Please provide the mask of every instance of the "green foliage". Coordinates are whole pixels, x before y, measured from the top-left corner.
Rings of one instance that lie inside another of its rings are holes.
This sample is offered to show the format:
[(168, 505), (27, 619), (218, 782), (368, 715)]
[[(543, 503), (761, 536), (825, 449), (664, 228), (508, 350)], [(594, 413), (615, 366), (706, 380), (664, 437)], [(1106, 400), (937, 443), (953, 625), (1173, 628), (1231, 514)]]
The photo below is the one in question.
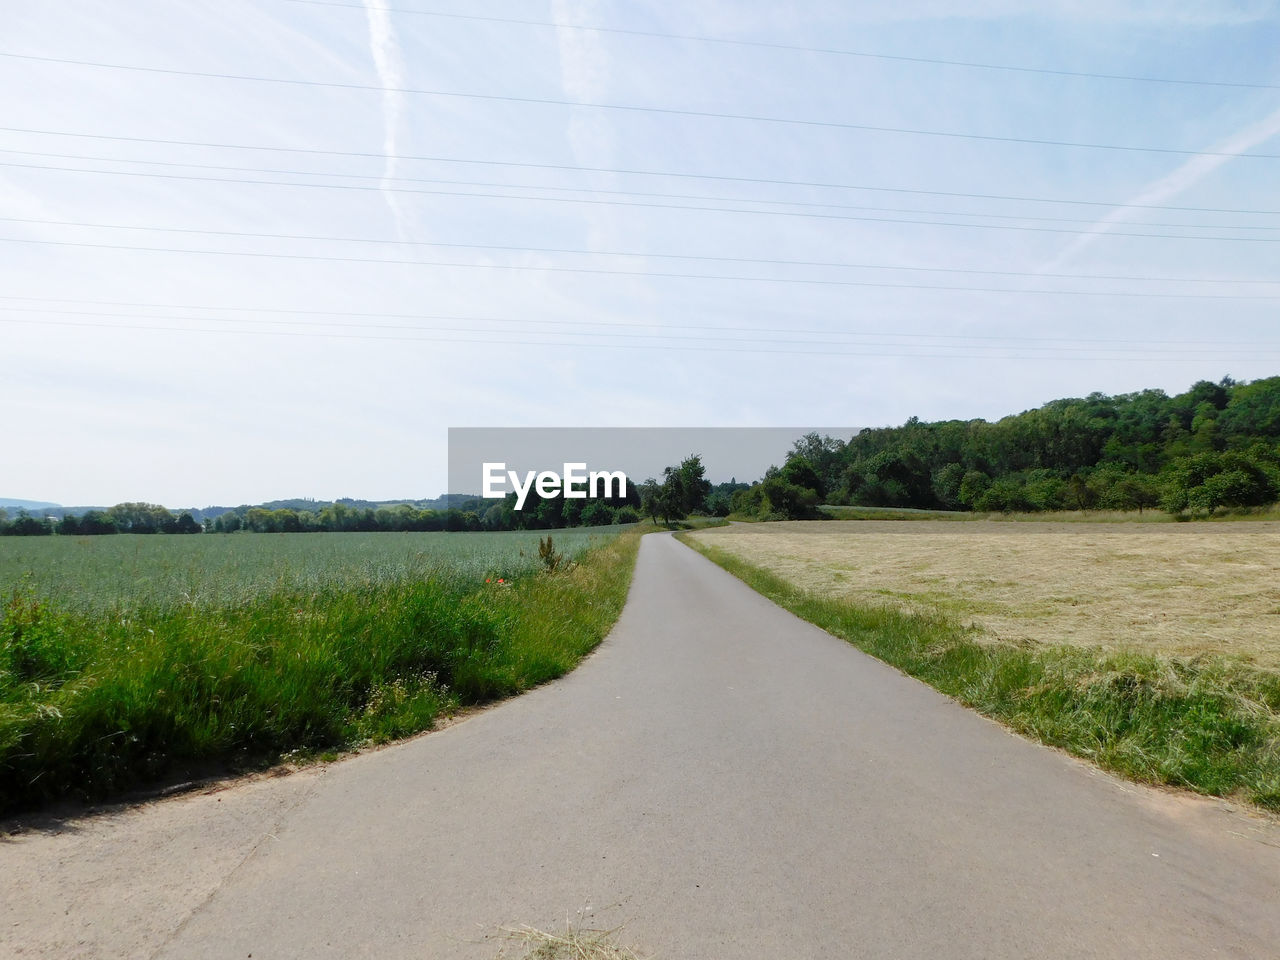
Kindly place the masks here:
[(711, 484), (705, 478), (705, 469), (699, 455), (689, 455), (676, 466), (664, 468), (664, 493), (671, 519), (679, 519), (704, 509), (706, 499), (711, 490)]
[(1232, 451), (1217, 453), (1207, 452), (1179, 458), (1166, 467), (1160, 478), (1164, 491), (1159, 504), (1170, 514), (1212, 515), (1219, 507), (1242, 507), (1259, 506), (1274, 502), (1280, 489), (1280, 475), (1275, 458), (1263, 448), (1249, 454)]
[[(1250, 383), (1200, 381), (1176, 397), (1155, 389), (1113, 397), (1095, 393), (1083, 399), (1063, 399), (993, 423), (980, 420), (924, 423), (913, 418), (900, 427), (864, 429), (844, 443), (812, 434), (797, 443), (790, 456), (802, 458), (817, 476), (800, 485), (825, 493), (826, 503), (861, 506), (1013, 512), (1056, 510), (1141, 510), (1160, 505), (1175, 512), (1206, 516), (1218, 510), (1272, 503), (1280, 493), (1277, 482), (1280, 435), (1280, 376)], [(743, 498), (734, 511), (758, 516), (759, 499)]]
[(794, 586), (770, 572), (681, 534), (677, 536), (766, 596), (806, 620), (1020, 732), (1062, 748), (1136, 780), (1180, 786), (1214, 796), (1239, 796), (1273, 810), (1280, 810), (1280, 676), (1237, 661), (1212, 658), (1185, 659), (1065, 646), (1019, 645), (979, 641), (957, 623), (940, 615), (913, 614), (886, 607), (863, 607)]
[(757, 483), (746, 489), (737, 491), (732, 495), (731, 502), (732, 507), (731, 514), (751, 518), (759, 518), (766, 512), (763, 487), (761, 483)]
[[(585, 506), (581, 508), (580, 521), (583, 526), (605, 526), (617, 522), (615, 512), (606, 501), (599, 499), (588, 500)], [(577, 503), (580, 501), (567, 501)]]
[(647, 479), (639, 489), (641, 508), (652, 520), (670, 526), (673, 522), (681, 520), (693, 513), (705, 511), (712, 486), (705, 478), (705, 470), (699, 455), (690, 455), (677, 465), (665, 467), (661, 483), (653, 478)]
[[(91, 536), (117, 534), (119, 530), (115, 522), (107, 512), (99, 511), (88, 511), (80, 516), (70, 514), (63, 517), (58, 523), (56, 528), (58, 535), (69, 536)], [(190, 519), (190, 513), (184, 513), (183, 516)]]
[[(256, 764), (295, 750), (320, 751), (400, 736), (429, 727), (441, 712), (513, 694), (563, 674), (603, 638), (624, 603), (639, 535), (612, 538), (551, 578), (520, 564), (511, 535), (478, 534), (489, 543), (501, 536), (510, 555), (496, 564), (528, 571), (513, 580), (478, 576), (462, 550), (454, 567), (367, 569), (313, 584), (282, 580), (207, 603), (165, 602), (150, 597), (105, 611), (83, 604), (74, 610), (39, 599), (31, 582), (22, 583), (6, 603), (0, 621), (0, 813), (59, 797), (100, 798), (204, 763)], [(238, 538), (193, 538), (199, 541), (265, 542)], [(131, 541), (159, 547), (158, 538)]]
[(0, 523), (0, 535), (9, 536), (44, 536), (51, 535), (54, 531), (53, 524), (28, 515), (25, 511), (20, 511), (17, 517), (11, 521)]
[(800, 454), (793, 453), (789, 456), (779, 474), (779, 479), (791, 487), (812, 491), (819, 500), (825, 497), (826, 491), (825, 484), (809, 460)]
[(764, 517), (770, 519), (812, 519), (819, 516), (818, 506), (820, 502), (818, 493), (814, 490), (787, 481), (784, 474), (764, 479), (761, 485), (762, 501), (761, 509)]
[(640, 494), (629, 480), (624, 495), (583, 501), (561, 496), (543, 498), (530, 491), (523, 510), (515, 510), (516, 497), (514, 493), (501, 500), (457, 499), (449, 501), (460, 505), (437, 509), (404, 503), (378, 506), (361, 506), (355, 501), (338, 501), (313, 510), (296, 506), (242, 506), (221, 514), (210, 523), (211, 532), (230, 533), (245, 530), (262, 533), (327, 532), (463, 532), (530, 530), (611, 525), (618, 509), (628, 505), (633, 511), (641, 505)]
[(800, 449), (816, 450), (820, 456), (835, 448), (819, 440), (816, 435), (810, 434), (800, 442), (781, 468), (770, 468), (761, 482), (734, 492), (730, 501), (731, 513), (740, 517), (762, 520), (782, 520), (815, 519), (823, 516), (819, 509), (825, 489), (825, 484), (813, 463)]

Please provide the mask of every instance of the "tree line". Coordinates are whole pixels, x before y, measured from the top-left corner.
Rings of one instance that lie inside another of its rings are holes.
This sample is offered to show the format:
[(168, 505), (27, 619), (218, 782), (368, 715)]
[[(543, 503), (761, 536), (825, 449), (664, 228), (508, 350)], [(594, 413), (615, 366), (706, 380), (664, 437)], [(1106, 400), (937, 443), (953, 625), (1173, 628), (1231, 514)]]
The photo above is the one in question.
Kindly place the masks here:
[(118, 504), (104, 510), (91, 510), (79, 515), (68, 514), (58, 518), (45, 516), (37, 517), (22, 509), (11, 518), (4, 509), (0, 509), (0, 535), (17, 536), (66, 535), (106, 535), (123, 533), (146, 534), (193, 534), (203, 532), (204, 528), (187, 510), (176, 514), (164, 507), (154, 504), (129, 502)]
[(635, 485), (629, 482), (621, 497), (589, 499), (542, 498), (530, 490), (523, 511), (515, 510), (515, 493), (498, 502), (479, 498), (457, 499), (456, 505), (445, 509), (420, 508), (407, 503), (361, 508), (337, 501), (314, 510), (242, 505), (198, 523), (189, 511), (176, 513), (156, 504), (124, 503), (112, 507), (59, 518), (33, 516), (21, 510), (12, 519), (0, 508), (0, 535), (23, 536), (59, 535), (90, 536), (129, 533), (142, 534), (175, 533), (179, 534), (252, 532), (269, 533), (343, 532), (401, 532), (530, 530), (635, 523), (640, 519), (641, 497)]
[(733, 511), (758, 518), (815, 516), (819, 503), (991, 512), (1159, 508), (1176, 515), (1206, 516), (1221, 508), (1245, 508), (1275, 503), (1280, 495), (1280, 376), (1251, 382), (1201, 381), (1175, 397), (1156, 389), (1115, 396), (1094, 393), (1083, 399), (1063, 399), (992, 423), (983, 420), (923, 422), (914, 417), (899, 427), (864, 429), (846, 441), (810, 434), (797, 441), (781, 466), (769, 469), (762, 481), (733, 496)]
[(1082, 399), (1064, 399), (993, 422), (983, 420), (923, 422), (913, 417), (901, 426), (863, 429), (846, 441), (811, 433), (799, 439), (782, 461), (755, 483), (708, 483), (700, 457), (694, 454), (637, 487), (629, 479), (622, 497), (594, 500), (541, 498), (532, 490), (523, 510), (516, 511), (514, 493), (499, 501), (451, 496), (441, 499), (441, 509), (410, 504), (360, 506), (339, 502), (313, 508), (243, 505), (197, 522), (188, 510), (176, 514), (155, 504), (127, 503), (57, 519), (0, 511), (0, 535), (96, 535), (117, 533), (459, 531), (547, 529), (637, 522), (642, 515), (668, 523), (695, 513), (768, 519), (816, 517), (822, 504), (993, 512), (1157, 508), (1182, 516), (1208, 516), (1221, 509), (1263, 506), (1280, 500), (1280, 377), (1238, 383), (1229, 377), (1217, 382), (1201, 381), (1174, 397), (1155, 389), (1113, 396), (1096, 393)]

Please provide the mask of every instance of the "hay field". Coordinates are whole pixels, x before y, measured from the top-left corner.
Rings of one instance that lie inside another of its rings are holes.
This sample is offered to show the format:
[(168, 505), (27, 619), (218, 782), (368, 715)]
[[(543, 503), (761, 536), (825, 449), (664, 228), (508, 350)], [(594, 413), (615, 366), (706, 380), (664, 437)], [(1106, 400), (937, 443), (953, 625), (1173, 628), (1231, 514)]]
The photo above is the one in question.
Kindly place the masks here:
[(696, 538), (770, 570), (797, 585), (858, 603), (886, 604), (912, 610), (929, 609), (950, 613), (988, 637), (1006, 640), (1136, 649), (1182, 655), (1213, 653), (1237, 656), (1269, 668), (1280, 668), (1280, 523), (1260, 522), (1246, 525), (1025, 523), (918, 521), (820, 521), (739, 525), (696, 532)]

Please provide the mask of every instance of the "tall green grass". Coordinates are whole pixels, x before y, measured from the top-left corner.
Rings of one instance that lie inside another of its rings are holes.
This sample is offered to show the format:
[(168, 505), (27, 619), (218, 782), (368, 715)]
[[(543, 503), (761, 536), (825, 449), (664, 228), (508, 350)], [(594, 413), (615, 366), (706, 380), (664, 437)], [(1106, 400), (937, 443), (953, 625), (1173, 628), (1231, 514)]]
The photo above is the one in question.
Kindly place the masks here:
[(556, 574), (527, 570), (513, 580), (441, 564), (307, 583), (281, 582), (269, 588), (238, 591), (233, 598), (192, 603), (148, 598), (103, 609), (58, 603), (21, 586), (9, 596), (0, 615), (0, 813), (63, 797), (98, 799), (211, 763), (234, 767), (272, 761), (291, 751), (319, 751), (390, 739), (428, 728), (444, 711), (511, 695), (566, 673), (606, 635), (625, 602), (640, 533), (635, 529), (579, 553), (577, 564)]
[(768, 598), (806, 620), (1020, 732), (1098, 763), (1103, 767), (1139, 781), (1180, 786), (1208, 795), (1236, 797), (1280, 811), (1280, 675), (1227, 658), (1184, 658), (1056, 645), (1020, 645), (980, 641), (951, 618), (856, 605), (794, 586), (777, 575), (683, 534), (676, 536)]

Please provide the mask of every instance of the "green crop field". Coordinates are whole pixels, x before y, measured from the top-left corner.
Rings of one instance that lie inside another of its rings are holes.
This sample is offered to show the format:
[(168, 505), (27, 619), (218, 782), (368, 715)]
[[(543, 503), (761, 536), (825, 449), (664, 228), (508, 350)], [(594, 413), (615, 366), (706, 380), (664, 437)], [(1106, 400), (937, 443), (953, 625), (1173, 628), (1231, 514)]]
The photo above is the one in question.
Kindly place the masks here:
[[(0, 596), (7, 598), (17, 589), (68, 610), (87, 612), (139, 606), (178, 604), (218, 605), (284, 588), (313, 589), (330, 584), (375, 582), (402, 576), (445, 576), (473, 581), (500, 577), (510, 580), (540, 569), (537, 531), (483, 533), (328, 533), (201, 535), (194, 536), (0, 537)], [(621, 526), (552, 530), (556, 550), (574, 556), (618, 536)]]
[(518, 693), (567, 672), (606, 635), (625, 602), (640, 531), (614, 527), (552, 532), (557, 563), (539, 556), (539, 533), (332, 533), (0, 538), (0, 813), (62, 798), (97, 799), (165, 778), (247, 767), (399, 737), (430, 728), (441, 713)]

